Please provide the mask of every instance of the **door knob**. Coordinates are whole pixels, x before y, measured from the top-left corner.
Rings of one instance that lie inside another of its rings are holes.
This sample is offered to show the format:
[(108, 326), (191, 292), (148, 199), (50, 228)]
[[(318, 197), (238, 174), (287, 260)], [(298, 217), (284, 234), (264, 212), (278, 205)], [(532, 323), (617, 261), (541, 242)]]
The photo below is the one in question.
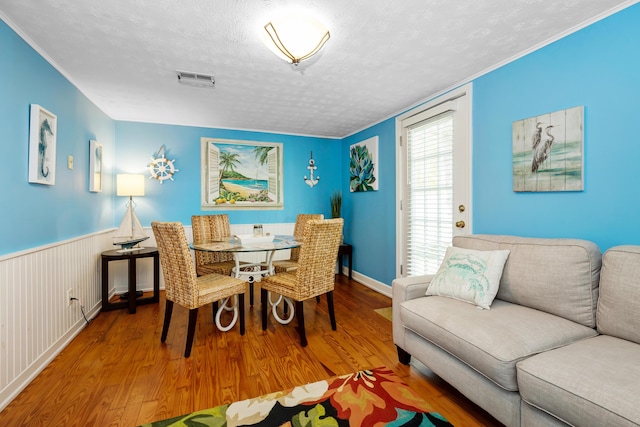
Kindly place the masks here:
[(456, 227), (459, 228), (464, 228), (465, 226), (465, 222), (463, 221), (457, 221), (455, 224)]

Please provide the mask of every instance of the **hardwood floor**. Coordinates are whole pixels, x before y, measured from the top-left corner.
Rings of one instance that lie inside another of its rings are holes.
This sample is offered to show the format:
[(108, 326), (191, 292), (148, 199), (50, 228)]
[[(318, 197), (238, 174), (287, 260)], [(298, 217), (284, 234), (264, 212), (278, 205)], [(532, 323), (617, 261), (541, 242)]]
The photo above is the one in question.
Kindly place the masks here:
[(200, 309), (192, 353), (189, 359), (183, 358), (188, 311), (176, 304), (166, 343), (160, 342), (165, 303), (163, 294), (159, 305), (140, 306), (133, 316), (124, 310), (100, 313), (70, 344), (0, 415), (0, 425), (23, 426), (133, 426), (272, 392), (364, 369), (385, 365), (391, 369), (452, 423), (458, 426), (492, 426), (500, 424), (419, 363), (413, 361), (410, 367), (399, 364), (393, 343), (391, 322), (372, 310), (392, 305), (390, 299), (344, 276), (338, 276), (334, 296), (338, 329), (331, 330), (325, 297), (318, 305), (313, 299), (305, 303), (305, 320), (309, 345), (302, 349), (293, 321), (288, 325), (276, 324), (270, 315), (267, 332), (261, 331), (259, 297), (254, 308), (246, 310), (247, 321), (246, 334), (240, 337), (238, 326), (226, 333), (219, 332), (212, 322), (211, 308)]

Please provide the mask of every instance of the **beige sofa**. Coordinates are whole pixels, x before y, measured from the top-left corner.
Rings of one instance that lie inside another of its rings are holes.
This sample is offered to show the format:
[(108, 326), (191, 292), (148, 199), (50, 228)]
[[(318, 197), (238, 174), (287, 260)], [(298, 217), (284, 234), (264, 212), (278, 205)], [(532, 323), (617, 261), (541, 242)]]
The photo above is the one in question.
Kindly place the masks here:
[(453, 246), (478, 250), (509, 249), (510, 253), (505, 265), (498, 293), (489, 310), (481, 310), (471, 304), (442, 296), (424, 296), (432, 276), (402, 278), (393, 281), (393, 335), (401, 363), (408, 363), (413, 356), (506, 426), (572, 425), (599, 426), (639, 425), (640, 421), (640, 281), (640, 247), (618, 247), (608, 250), (603, 258), (596, 244), (584, 240), (525, 238), (512, 236), (475, 235), (454, 238)]

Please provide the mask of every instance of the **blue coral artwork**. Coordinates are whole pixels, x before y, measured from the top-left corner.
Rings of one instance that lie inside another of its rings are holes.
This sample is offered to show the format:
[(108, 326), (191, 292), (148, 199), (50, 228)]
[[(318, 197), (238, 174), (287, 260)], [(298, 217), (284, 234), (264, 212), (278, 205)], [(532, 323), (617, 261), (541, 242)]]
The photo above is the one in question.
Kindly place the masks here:
[(350, 192), (362, 192), (378, 190), (378, 178), (379, 174), (378, 163), (378, 137), (376, 136), (350, 146)]

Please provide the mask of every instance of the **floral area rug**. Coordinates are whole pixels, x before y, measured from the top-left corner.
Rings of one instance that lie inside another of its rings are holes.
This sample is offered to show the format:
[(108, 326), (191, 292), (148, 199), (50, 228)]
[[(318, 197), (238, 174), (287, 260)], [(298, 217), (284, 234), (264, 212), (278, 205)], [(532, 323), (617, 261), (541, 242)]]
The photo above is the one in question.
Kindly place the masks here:
[(163, 427), (172, 426), (278, 426), (297, 427), (364, 426), (368, 427), (379, 426), (451, 426), (444, 417), (433, 411), (430, 405), (423, 400), (398, 378), (392, 371), (385, 367), (381, 367), (332, 378), (255, 398), (232, 403), (153, 423), (145, 426)]

